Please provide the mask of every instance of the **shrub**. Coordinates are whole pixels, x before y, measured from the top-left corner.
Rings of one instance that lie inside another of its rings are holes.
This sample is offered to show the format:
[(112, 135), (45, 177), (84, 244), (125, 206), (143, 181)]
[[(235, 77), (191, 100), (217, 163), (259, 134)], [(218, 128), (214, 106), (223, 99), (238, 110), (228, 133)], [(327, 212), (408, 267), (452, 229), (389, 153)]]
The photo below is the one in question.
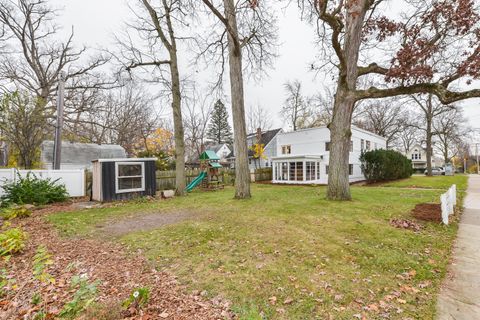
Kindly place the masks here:
[(84, 276), (72, 276), (71, 287), (73, 288), (77, 288), (72, 300), (66, 304), (60, 312), (59, 315), (60, 318), (72, 319), (76, 319), (80, 313), (84, 312), (94, 301), (96, 297), (97, 293), (97, 287), (99, 284), (98, 280), (92, 283), (88, 281), (88, 277)]
[(1, 217), (7, 220), (9, 220), (17, 218), (25, 218), (31, 216), (31, 212), (32, 213), (30, 209), (24, 206), (14, 206), (3, 209), (0, 214)]
[(27, 238), (27, 234), (19, 228), (12, 228), (0, 233), (0, 256), (6, 256), (22, 251), (25, 246), (25, 242)]
[(411, 176), (413, 172), (411, 160), (406, 157), (397, 151), (379, 149), (363, 153), (360, 158), (362, 171), (367, 181), (371, 183), (372, 182), (407, 178)]
[(16, 181), (8, 183), (3, 186), (4, 191), (4, 195), (0, 197), (0, 200), (3, 206), (14, 204), (29, 204), (42, 205), (57, 202), (62, 202), (68, 200), (68, 194), (64, 185), (57, 184), (57, 180), (51, 180), (50, 178), (44, 179), (37, 178), (33, 173), (28, 173), (24, 178), (19, 175)]
[(150, 296), (150, 290), (147, 288), (144, 287), (136, 289), (130, 294), (129, 298), (124, 301), (123, 300), (122, 306), (126, 309), (130, 308), (131, 306), (138, 307), (142, 307), (148, 303)]

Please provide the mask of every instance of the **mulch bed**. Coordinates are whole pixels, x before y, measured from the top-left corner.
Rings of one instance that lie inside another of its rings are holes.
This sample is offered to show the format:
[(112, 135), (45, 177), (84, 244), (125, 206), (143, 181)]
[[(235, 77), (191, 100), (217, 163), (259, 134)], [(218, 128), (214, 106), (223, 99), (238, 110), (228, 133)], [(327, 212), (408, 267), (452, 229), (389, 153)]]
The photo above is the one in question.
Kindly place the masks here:
[[(185, 288), (180, 285), (173, 275), (155, 270), (150, 263), (140, 253), (136, 254), (128, 253), (120, 244), (93, 239), (64, 239), (59, 236), (54, 228), (45, 222), (44, 215), (56, 211), (75, 210), (69, 206), (51, 206), (34, 212), (32, 217), (14, 221), (12, 226), (19, 226), (28, 233), (29, 238), (25, 249), (22, 253), (14, 255), (8, 262), (0, 260), (0, 269), (6, 268), (9, 276), (15, 278), (16, 286), (7, 287), (7, 295), (0, 299), (0, 319), (29, 319), (41, 308), (32, 304), (32, 298), (36, 292), (41, 294), (43, 309), (47, 314), (47, 319), (55, 319), (65, 304), (71, 300), (76, 290), (70, 287), (71, 278), (76, 275), (87, 276), (91, 283), (99, 279), (98, 293), (95, 303), (106, 307), (102, 315), (86, 316), (82, 319), (230, 319), (235, 318), (230, 310), (230, 303), (220, 298), (207, 299), (204, 293), (187, 294)], [(33, 257), (39, 245), (45, 245), (55, 262), (47, 270), (55, 279), (55, 284), (44, 284), (32, 277)], [(134, 308), (123, 310), (118, 306), (136, 289), (147, 286), (150, 290), (149, 304), (138, 310)]]
[(411, 211), (411, 215), (417, 219), (420, 220), (426, 221), (441, 222), (442, 220), (441, 209), (441, 205), (439, 204), (427, 203), (420, 203), (422, 204), (417, 204), (413, 210)]

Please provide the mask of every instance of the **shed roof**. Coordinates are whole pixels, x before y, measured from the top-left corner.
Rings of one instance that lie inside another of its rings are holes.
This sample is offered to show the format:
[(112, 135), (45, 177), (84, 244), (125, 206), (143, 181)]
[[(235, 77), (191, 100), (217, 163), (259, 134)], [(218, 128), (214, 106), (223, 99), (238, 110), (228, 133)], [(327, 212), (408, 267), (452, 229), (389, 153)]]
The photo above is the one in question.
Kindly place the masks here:
[(220, 160), (220, 158), (214, 151), (210, 150), (205, 150), (200, 156), (200, 160)]

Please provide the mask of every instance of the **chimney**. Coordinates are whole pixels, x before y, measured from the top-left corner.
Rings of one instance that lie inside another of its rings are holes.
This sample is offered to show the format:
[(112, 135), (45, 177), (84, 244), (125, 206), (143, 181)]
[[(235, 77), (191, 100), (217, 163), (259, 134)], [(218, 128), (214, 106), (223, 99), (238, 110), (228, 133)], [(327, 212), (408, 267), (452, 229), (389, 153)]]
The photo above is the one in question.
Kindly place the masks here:
[(262, 133), (261, 128), (257, 128), (256, 136), (257, 144), (260, 144), (261, 142)]

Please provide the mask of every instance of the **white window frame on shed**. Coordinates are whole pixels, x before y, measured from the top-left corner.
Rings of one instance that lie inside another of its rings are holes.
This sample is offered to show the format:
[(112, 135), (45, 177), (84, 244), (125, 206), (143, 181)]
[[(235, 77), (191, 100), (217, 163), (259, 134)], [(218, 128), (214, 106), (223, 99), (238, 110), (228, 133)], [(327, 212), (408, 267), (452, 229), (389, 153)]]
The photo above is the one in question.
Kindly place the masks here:
[[(143, 162), (115, 162), (115, 191), (118, 195), (118, 193), (123, 193), (138, 192), (145, 191), (145, 163)], [(139, 165), (141, 166), (142, 174), (141, 176), (135, 175), (137, 176), (119, 176), (119, 166), (121, 166), (122, 165)], [(141, 188), (125, 189), (119, 189), (119, 179), (123, 179), (121, 178), (141, 178)]]

